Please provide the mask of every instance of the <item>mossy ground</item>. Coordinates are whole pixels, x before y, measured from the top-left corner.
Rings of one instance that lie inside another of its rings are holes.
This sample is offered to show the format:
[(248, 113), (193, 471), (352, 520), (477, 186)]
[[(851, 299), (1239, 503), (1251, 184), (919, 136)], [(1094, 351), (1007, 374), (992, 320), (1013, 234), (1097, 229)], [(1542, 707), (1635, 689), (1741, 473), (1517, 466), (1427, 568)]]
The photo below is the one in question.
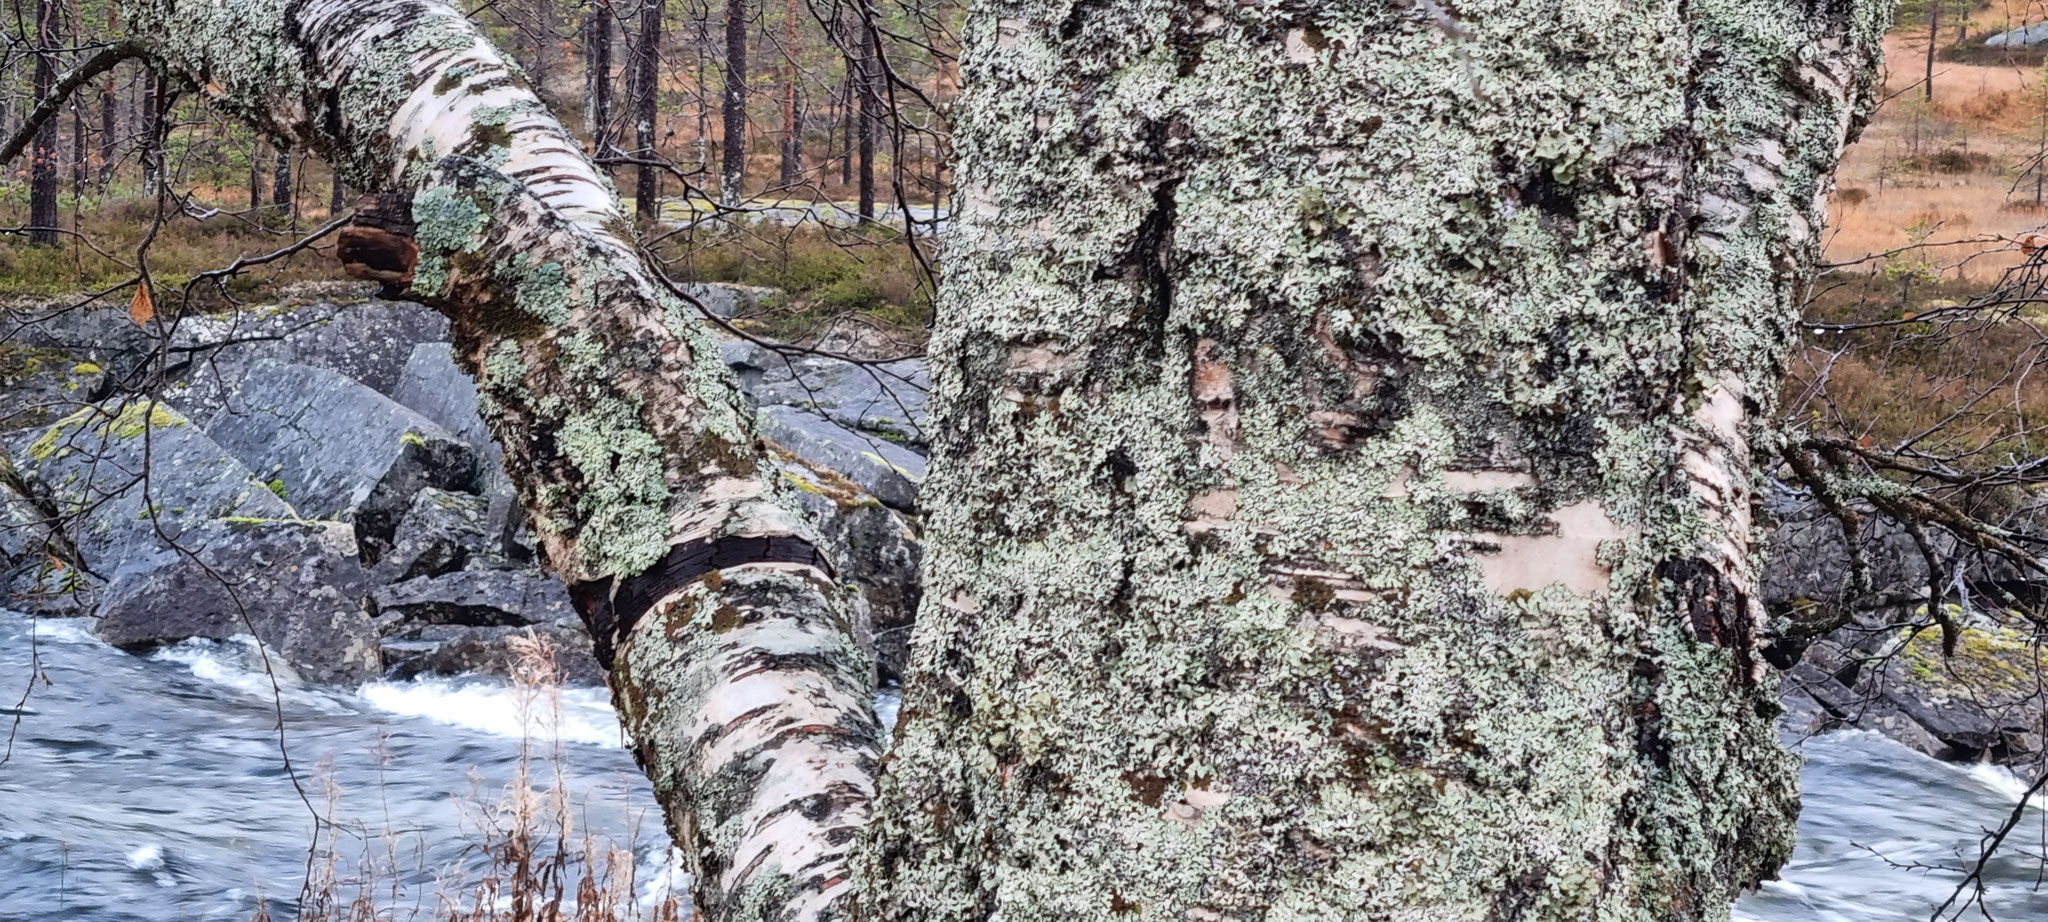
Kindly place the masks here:
[(2009, 700), (2030, 697), (2040, 692), (2042, 652), (2039, 639), (2031, 632), (2003, 624), (1965, 628), (1959, 636), (1954, 657), (1945, 656), (1939, 629), (1909, 629), (1901, 633), (1900, 656), (1911, 680), (1942, 696)]
[(798, 343), (813, 340), (837, 326), (856, 325), (908, 345), (922, 346), (931, 318), (931, 284), (913, 246), (923, 247), (929, 259), (929, 243), (908, 241), (900, 231), (885, 228), (843, 229), (809, 224), (791, 227), (767, 221), (704, 229), (666, 246), (664, 255), (676, 260), (672, 274), (689, 281), (733, 283), (769, 288), (781, 292), (736, 321), (741, 328), (774, 339)]

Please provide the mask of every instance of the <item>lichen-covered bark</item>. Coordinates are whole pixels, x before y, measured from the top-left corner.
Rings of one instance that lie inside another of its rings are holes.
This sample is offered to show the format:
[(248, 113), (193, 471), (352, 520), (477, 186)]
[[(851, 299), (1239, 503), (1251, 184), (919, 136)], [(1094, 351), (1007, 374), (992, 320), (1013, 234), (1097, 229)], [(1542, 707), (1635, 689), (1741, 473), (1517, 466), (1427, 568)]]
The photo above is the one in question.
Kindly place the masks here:
[(929, 483), (927, 591), (896, 744), (857, 868), (863, 917), (878, 920), (1683, 920), (1725, 918), (1736, 890), (1771, 875), (1789, 854), (1797, 805), (1794, 760), (1775, 743), (1771, 682), (1758, 665), (1748, 496), (1828, 178), (1868, 96), (1887, 4), (1873, 0), (1507, 0), (1201, 5), (1159, 0), (1000, 0), (969, 21), (956, 137), (962, 186), (933, 348), (939, 441)]
[[(136, 36), (214, 104), (341, 165), (353, 187), (397, 196), (403, 215), (384, 217), (410, 234), (403, 264), (380, 268), (381, 279), (450, 316), (459, 359), (477, 376), (482, 405), (550, 565), (571, 583), (603, 651), (620, 651), (613, 687), (673, 831), (706, 883), (696, 894), (710, 920), (763, 918), (762, 893), (781, 894), (775, 918), (827, 919), (840, 911), (845, 843), (864, 818), (876, 733), (866, 703), (870, 666), (851, 638), (849, 598), (823, 573), (810, 528), (785, 503), (744, 404), (699, 319), (641, 263), (624, 210), (610, 185), (536, 96), (527, 79), (454, 7), (422, 0), (149, 0), (132, 9)], [(666, 737), (664, 728), (691, 726), (705, 711), (772, 688), (805, 698), (813, 718), (793, 726), (777, 708), (732, 710), (718, 740)], [(747, 629), (720, 627), (727, 608), (741, 612)], [(756, 630), (756, 621), (798, 624), (800, 629)]]

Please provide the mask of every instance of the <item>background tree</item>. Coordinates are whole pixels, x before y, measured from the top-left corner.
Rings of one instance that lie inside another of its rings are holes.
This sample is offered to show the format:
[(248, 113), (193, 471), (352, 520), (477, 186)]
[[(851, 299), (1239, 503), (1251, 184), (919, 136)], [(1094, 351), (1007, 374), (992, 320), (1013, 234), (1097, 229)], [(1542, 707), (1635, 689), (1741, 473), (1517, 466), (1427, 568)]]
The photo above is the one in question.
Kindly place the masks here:
[[(665, 8), (664, 0), (642, 0), (633, 72), (636, 143), (635, 157), (646, 161), (658, 157), (656, 131), (662, 39)], [(660, 174), (657, 164), (644, 163), (636, 169), (636, 213), (643, 222), (655, 222), (660, 212), (659, 192)]]
[(788, 0), (784, 14), (784, 57), (788, 60), (784, 84), (782, 116), (783, 134), (781, 153), (779, 183), (785, 187), (794, 186), (798, 181), (800, 166), (803, 127), (800, 123), (798, 112), (799, 85), (801, 81), (799, 33), (799, 6), (797, 0)]
[[(54, 117), (44, 122), (34, 139), (30, 168), (30, 188), (29, 243), (39, 245), (55, 245), (58, 241), (58, 122)], [(57, 0), (38, 0), (36, 8), (34, 48), (34, 75), (33, 86), (36, 99), (49, 99), (57, 79), (57, 60), (60, 43), (60, 7)]]
[(746, 163), (748, 74), (747, 66), (748, 8), (744, 0), (727, 0), (725, 11), (725, 51), (722, 114), (723, 138), (720, 180), (720, 202), (728, 208), (737, 207), (744, 193)]

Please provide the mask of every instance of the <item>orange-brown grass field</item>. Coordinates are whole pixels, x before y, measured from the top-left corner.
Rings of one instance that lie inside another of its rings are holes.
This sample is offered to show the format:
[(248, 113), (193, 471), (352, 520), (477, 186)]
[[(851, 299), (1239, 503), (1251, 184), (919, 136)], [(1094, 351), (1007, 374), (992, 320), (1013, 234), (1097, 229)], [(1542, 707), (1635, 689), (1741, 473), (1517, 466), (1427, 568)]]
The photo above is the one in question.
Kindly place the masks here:
[(1903, 6), (1898, 25), (1884, 43), (1887, 61), (1882, 104), (1856, 144), (1847, 151), (1830, 204), (1830, 225), (1824, 239), (1824, 260), (1845, 264), (1913, 244), (1969, 240), (1922, 253), (1952, 277), (1989, 284), (2022, 259), (2021, 251), (1998, 241), (2018, 238), (2048, 223), (2048, 174), (2037, 162), (2048, 134), (2048, 74), (2038, 54), (1985, 53), (1982, 38), (2024, 24), (2048, 20), (2048, 3), (1993, 0), (1957, 24), (1951, 7), (1940, 33), (1932, 104), (1922, 98), (1928, 40), (1924, 2)]

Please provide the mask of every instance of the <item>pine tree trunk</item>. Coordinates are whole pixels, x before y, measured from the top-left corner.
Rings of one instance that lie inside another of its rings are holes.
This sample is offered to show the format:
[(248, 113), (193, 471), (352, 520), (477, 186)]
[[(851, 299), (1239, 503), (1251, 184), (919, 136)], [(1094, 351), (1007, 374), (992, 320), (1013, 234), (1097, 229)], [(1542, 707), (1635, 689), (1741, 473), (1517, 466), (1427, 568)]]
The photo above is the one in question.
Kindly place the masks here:
[[(119, 99), (114, 76), (111, 72), (106, 76), (103, 86), (101, 106), (101, 125), (99, 182), (104, 184), (110, 181), (118, 162), (119, 150)], [(119, 0), (107, 0), (107, 25), (108, 35), (120, 35)]]
[(876, 128), (879, 117), (877, 39), (872, 22), (867, 18), (870, 13), (864, 11), (857, 20), (856, 25), (859, 48), (857, 88), (858, 184), (857, 214), (862, 221), (872, 221), (875, 215), (875, 178)]
[[(636, 158), (654, 159), (658, 156), (656, 128), (661, 37), (665, 10), (664, 0), (642, 0), (637, 54), (635, 63), (633, 98), (635, 108)], [(659, 169), (643, 165), (636, 170), (636, 214), (640, 221), (651, 223), (659, 219)]]
[[(86, 106), (81, 94), (73, 96), (70, 102), (72, 129), (70, 157), (72, 188), (74, 203), (74, 230), (77, 226), (88, 176), (88, 153)], [(66, 10), (71, 36), (84, 36), (83, 13), (78, 0), (73, 0)], [(74, 53), (73, 57), (76, 61), (80, 57)]]
[[(593, 0), (586, 26), (586, 40), (588, 51), (589, 118), (593, 155), (600, 159), (610, 158), (613, 144), (612, 127), (612, 103), (613, 13), (611, 0)], [(610, 168), (602, 168), (608, 176)]]
[[(42, 124), (32, 143), (30, 171), (30, 227), (28, 238), (31, 245), (55, 245), (58, 241), (58, 182), (59, 136), (58, 119), (52, 118)], [(58, 70), (56, 58), (61, 42), (60, 13), (57, 0), (38, 0), (36, 16), (36, 47), (32, 78), (35, 99), (41, 100), (48, 97), (54, 87)]]
[(800, 76), (799, 57), (798, 0), (788, 0), (785, 12), (784, 53), (787, 59), (782, 115), (783, 129), (779, 183), (785, 188), (793, 187), (797, 182), (801, 167), (802, 128), (798, 113), (798, 95)]
[(1925, 55), (1925, 71), (1923, 83), (1923, 100), (1930, 103), (1934, 101), (1934, 72), (1939, 32), (1940, 16), (1942, 0), (1929, 0), (1928, 43)]
[(696, 90), (696, 118), (695, 163), (698, 170), (708, 172), (710, 165), (710, 102), (708, 87), (706, 62), (707, 58), (706, 50), (709, 45), (709, 28), (704, 18), (700, 17), (694, 21), (694, 82)]
[[(857, 78), (856, 55), (850, 52), (846, 57), (846, 71), (839, 95), (839, 146), (840, 182), (843, 187), (853, 183), (855, 87)], [(850, 34), (845, 40), (851, 42)]]
[(82, 204), (88, 177), (88, 140), (86, 110), (82, 99), (74, 98), (71, 104), (72, 125), (71, 162), (72, 191), (74, 198), (74, 217)]
[(139, 158), (143, 172), (145, 195), (155, 196), (160, 192), (164, 179), (164, 145), (167, 119), (171, 104), (170, 91), (165, 87), (163, 78), (153, 67), (145, 70), (142, 101), (143, 117), (143, 133)]
[(280, 147), (275, 151), (272, 187), (272, 205), (281, 215), (295, 215), (293, 191), (293, 174), (289, 149)]
[(557, 23), (555, 12), (556, 0), (534, 0), (533, 14), (538, 33), (530, 68), (535, 91), (545, 99), (552, 98), (547, 88), (555, 73), (558, 37), (556, 33)]
[(262, 218), (261, 210), (265, 204), (261, 169), (263, 145), (260, 141), (252, 143), (249, 158), (248, 190), (249, 200), (249, 208), (252, 214), (252, 218), (260, 223)]
[(1889, 3), (1744, 0), (1678, 3), (1304, 4), (1201, 10), (1133, 4), (1041, 5), (999, 0), (969, 24), (955, 127), (960, 180), (932, 349), (937, 441), (928, 484), (925, 595), (899, 729), (856, 871), (864, 920), (1722, 920), (1737, 889), (1772, 875), (1790, 853), (1797, 803), (1795, 761), (1775, 741), (1773, 679), (1758, 656), (1765, 625), (1752, 570), (1751, 495), (1832, 169), (1870, 94)]
[(727, 207), (738, 207), (744, 195), (746, 140), (747, 66), (747, 8), (745, 0), (727, 0), (725, 26), (725, 57), (722, 117), (723, 139), (720, 196), (721, 203)]

